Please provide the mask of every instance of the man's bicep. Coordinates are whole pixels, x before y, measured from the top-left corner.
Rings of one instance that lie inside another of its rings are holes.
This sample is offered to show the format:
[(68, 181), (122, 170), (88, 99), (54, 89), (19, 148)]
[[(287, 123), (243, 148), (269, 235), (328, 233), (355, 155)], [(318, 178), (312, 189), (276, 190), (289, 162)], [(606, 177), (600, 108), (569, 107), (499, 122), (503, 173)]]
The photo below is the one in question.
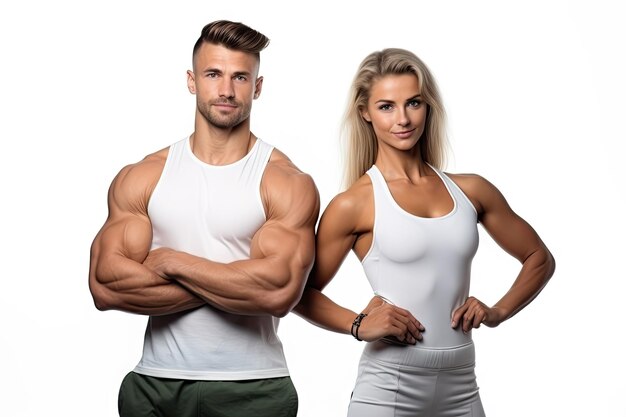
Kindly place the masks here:
[(251, 259), (264, 259), (278, 263), (287, 267), (291, 264), (301, 264), (307, 267), (313, 262), (314, 256), (314, 231), (313, 227), (307, 226), (300, 226), (286, 225), (278, 221), (268, 221), (265, 225), (261, 227), (253, 239), (251, 250)]
[(111, 247), (120, 250), (121, 254), (131, 259), (141, 262), (146, 256), (151, 244), (152, 236), (152, 229), (147, 210), (147, 191), (149, 180), (144, 178), (146, 170), (141, 167), (132, 167), (122, 171), (114, 181), (109, 194), (109, 217), (105, 225), (106, 232), (103, 238)]
[[(114, 180), (109, 191), (108, 198), (109, 215), (104, 225), (96, 237), (92, 246), (92, 261), (95, 265), (92, 272), (96, 274), (115, 275), (116, 259), (126, 259), (140, 263), (145, 259), (150, 248), (152, 239), (152, 227), (145, 208), (147, 204), (144, 200), (144, 194), (141, 187), (133, 176), (130, 168), (124, 168)], [(100, 277), (106, 280), (106, 276)]]
[(100, 245), (104, 253), (119, 255), (134, 261), (141, 263), (146, 257), (151, 247), (152, 235), (152, 230), (150, 222), (145, 216), (140, 216), (132, 214), (125, 214), (113, 220), (104, 227), (100, 236)]
[(314, 254), (315, 226), (319, 212), (319, 194), (311, 178), (304, 174), (297, 174), (286, 181), (279, 187), (275, 187), (270, 204), (269, 216), (266, 222), (253, 237), (251, 251), (251, 258), (271, 258), (292, 264), (301, 264), (308, 269), (313, 262)]

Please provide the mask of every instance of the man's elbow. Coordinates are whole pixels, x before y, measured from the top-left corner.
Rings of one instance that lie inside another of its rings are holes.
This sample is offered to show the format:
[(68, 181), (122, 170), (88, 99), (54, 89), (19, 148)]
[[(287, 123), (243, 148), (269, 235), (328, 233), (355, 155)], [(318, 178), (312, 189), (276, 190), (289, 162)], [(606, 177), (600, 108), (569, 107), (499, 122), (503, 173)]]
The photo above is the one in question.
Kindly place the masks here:
[(104, 297), (96, 295), (92, 292), (92, 296), (94, 303), (95, 307), (100, 311), (104, 311), (111, 310), (112, 308), (112, 304)]
[(98, 283), (90, 283), (90, 290), (95, 307), (100, 311), (105, 311), (109, 310), (114, 309), (113, 299), (110, 295), (107, 289)]
[(550, 279), (554, 274), (556, 269), (556, 261), (554, 257), (551, 252), (547, 250), (547, 269), (548, 269), (547, 273), (547, 277), (546, 281)]
[(289, 314), (298, 303), (303, 292), (285, 288), (273, 293), (269, 301), (266, 306), (268, 313), (275, 317), (281, 318)]
[(269, 314), (275, 317), (281, 318), (285, 316), (290, 313), (297, 303), (297, 300), (293, 301), (293, 300), (284, 298), (286, 299), (279, 299), (275, 300), (268, 305), (267, 308)]
[(278, 318), (282, 318), (286, 316), (291, 310), (291, 308), (286, 308), (282, 307), (284, 308), (275, 308), (269, 313), (273, 316)]

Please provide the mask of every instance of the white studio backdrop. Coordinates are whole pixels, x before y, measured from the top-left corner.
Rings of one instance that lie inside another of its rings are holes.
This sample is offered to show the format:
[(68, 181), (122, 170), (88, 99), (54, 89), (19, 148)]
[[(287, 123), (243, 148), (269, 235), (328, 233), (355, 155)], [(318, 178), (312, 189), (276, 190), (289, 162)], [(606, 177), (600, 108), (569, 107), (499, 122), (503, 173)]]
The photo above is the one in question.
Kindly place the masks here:
[[(117, 392), (122, 378), (139, 361), (146, 318), (119, 312), (99, 312), (94, 308), (87, 286), (89, 245), (106, 218), (106, 190), (120, 168), (191, 133), (195, 100), (187, 91), (185, 71), (191, 66), (191, 49), (203, 25), (218, 18), (241, 21), (271, 37), (271, 44), (262, 54), (263, 93), (253, 106), (252, 131), (284, 152), (317, 182), (323, 206), (339, 191), (340, 169), (338, 130), (352, 76), (367, 53), (389, 46), (411, 49), (429, 65), (439, 83), (449, 115), (450, 137), (454, 154), (447, 171), (480, 173), (500, 188), (515, 210), (534, 226), (557, 258), (557, 272), (542, 294), (524, 311), (496, 329), (482, 328), (473, 332), (477, 348), (477, 375), (486, 412), (491, 416), (626, 416), (623, 394), (626, 362), (623, 356), (624, 221), (623, 116), (625, 110), (624, 15), (619, 2), (599, 1), (424, 1), (266, 2), (134, 1), (85, 2), (35, 0), (0, 4), (0, 138), (2, 142), (0, 226), (2, 286), (0, 290), (0, 373), (4, 382), (0, 395), (0, 416), (117, 416)], [(291, 314), (281, 321), (280, 334), (300, 400), (300, 417), (345, 415), (362, 345), (349, 336), (329, 333)], [(520, 265), (492, 243), (481, 228), (481, 246), (475, 259), (471, 293), (487, 303), (495, 303), (512, 282)], [(372, 293), (356, 259), (352, 253), (326, 292), (338, 302), (358, 311)]]

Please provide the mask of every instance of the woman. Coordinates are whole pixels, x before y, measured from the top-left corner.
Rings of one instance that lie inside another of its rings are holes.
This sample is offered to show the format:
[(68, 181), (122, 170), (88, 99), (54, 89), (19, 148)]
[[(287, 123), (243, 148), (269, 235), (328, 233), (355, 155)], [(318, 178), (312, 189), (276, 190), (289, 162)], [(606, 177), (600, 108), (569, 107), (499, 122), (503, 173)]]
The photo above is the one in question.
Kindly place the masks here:
[[(445, 174), (441, 171), (445, 157), (445, 113), (435, 81), (425, 64), (411, 52), (400, 49), (387, 49), (371, 54), (362, 62), (353, 82), (345, 123), (348, 148), (346, 171), (347, 190), (332, 199), (321, 218), (317, 233), (317, 251), (315, 264), (296, 313), (322, 328), (351, 335), (367, 342), (359, 366), (358, 376), (349, 407), (348, 416), (484, 416), (474, 372), (474, 348), (470, 330), (484, 324), (493, 328), (521, 310), (540, 292), (554, 272), (554, 259), (534, 229), (514, 212), (496, 187), (478, 175)], [(520, 273), (506, 294), (491, 308), (469, 294), (471, 261), (478, 247), (478, 221), (502, 248), (522, 263)], [(360, 259), (375, 295), (360, 315), (336, 304), (321, 292), (334, 276), (350, 249)]]

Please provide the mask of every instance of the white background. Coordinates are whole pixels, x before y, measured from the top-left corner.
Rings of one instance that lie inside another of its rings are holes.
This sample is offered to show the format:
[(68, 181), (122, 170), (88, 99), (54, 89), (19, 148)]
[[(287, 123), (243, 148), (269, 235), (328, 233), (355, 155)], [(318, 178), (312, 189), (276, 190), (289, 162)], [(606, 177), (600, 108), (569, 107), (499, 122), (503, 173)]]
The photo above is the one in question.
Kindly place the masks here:
[[(480, 173), (500, 188), (516, 211), (534, 226), (557, 258), (557, 273), (541, 295), (524, 311), (496, 329), (482, 328), (473, 333), (477, 348), (477, 376), (488, 416), (626, 416), (623, 300), (625, 232), (623, 155), (625, 99), (624, 16), (616, 1), (437, 1), (316, 1), (312, 2), (224, 1), (136, 2), (115, 0), (106, 2), (38, 1), (3, 2), (0, 8), (0, 175), (2, 199), (0, 206), (0, 345), (0, 416), (116, 416), (118, 383), (139, 359), (146, 318), (119, 312), (99, 312), (94, 308), (87, 286), (89, 246), (106, 217), (106, 193), (111, 180), (122, 167), (191, 133), (195, 100), (187, 91), (185, 73), (190, 66), (191, 49), (204, 23), (221, 18), (242, 21), (272, 38), (262, 57), (263, 93), (253, 106), (252, 131), (288, 154), (319, 186), (323, 209), (339, 188), (338, 128), (351, 78), (363, 56), (382, 47), (403, 47), (416, 52), (430, 67), (438, 80), (449, 115), (450, 137), (455, 154), (447, 171)], [(328, 333), (291, 314), (282, 321), (280, 331), (292, 376), (300, 397), (300, 416), (343, 416), (346, 410), (362, 345), (349, 336)], [(510, 285), (520, 266), (494, 245), (481, 228), (481, 246), (475, 259), (471, 294), (493, 304)], [(359, 311), (371, 295), (357, 260), (352, 253), (326, 292), (342, 304)]]

